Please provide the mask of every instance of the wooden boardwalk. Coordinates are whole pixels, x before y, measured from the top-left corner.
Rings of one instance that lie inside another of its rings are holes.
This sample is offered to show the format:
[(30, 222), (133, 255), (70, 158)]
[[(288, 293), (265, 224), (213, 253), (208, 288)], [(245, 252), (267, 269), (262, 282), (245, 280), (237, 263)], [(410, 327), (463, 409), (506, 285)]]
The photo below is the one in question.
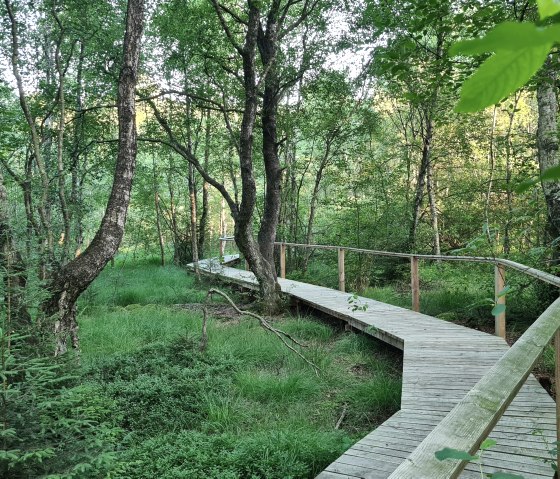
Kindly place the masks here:
[[(376, 429), (354, 445), (320, 474), (316, 479), (374, 479), (389, 478), (394, 471), (509, 348), (501, 338), (398, 307), (361, 297), (358, 304), (367, 306), (365, 311), (352, 311), (348, 302), (349, 294), (327, 288), (285, 279), (278, 279), (283, 292), (315, 308), (345, 321), (353, 327), (404, 351), (401, 409)], [(500, 471), (521, 475), (525, 478), (553, 478), (553, 471), (548, 461), (556, 457), (550, 453), (556, 440), (555, 403), (531, 374), (489, 437), (497, 441), (497, 445), (484, 452), (482, 461), (485, 474)], [(198, 263), (202, 271), (248, 288), (256, 288), (256, 280), (252, 273), (222, 265), (213, 260), (205, 260)], [(471, 462), (460, 477), (481, 479), (480, 465)], [(225, 256), (226, 264), (237, 256)]]

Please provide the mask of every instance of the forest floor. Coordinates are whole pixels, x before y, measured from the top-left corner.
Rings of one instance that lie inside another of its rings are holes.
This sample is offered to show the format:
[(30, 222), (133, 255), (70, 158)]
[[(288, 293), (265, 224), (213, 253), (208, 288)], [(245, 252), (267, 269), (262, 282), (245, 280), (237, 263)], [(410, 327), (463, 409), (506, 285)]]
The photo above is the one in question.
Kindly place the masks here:
[[(366, 336), (344, 331), (340, 324), (308, 316), (285, 315), (273, 319), (275, 325), (305, 342), (302, 353), (320, 367), (319, 375), (250, 317), (237, 317), (228, 306), (218, 301), (210, 309), (207, 352), (199, 352), (202, 317), (202, 304), (210, 284), (197, 284), (191, 274), (172, 266), (161, 267), (148, 261), (134, 263), (117, 261), (115, 267), (108, 267), (86, 292), (79, 305), (82, 357), (81, 380), (111, 413), (104, 440), (112, 453), (107, 478), (265, 478), (270, 479), (311, 478), (363, 436), (399, 409), (400, 400), (402, 360), (400, 353)], [(246, 302), (248, 298), (230, 291), (238, 302)]]

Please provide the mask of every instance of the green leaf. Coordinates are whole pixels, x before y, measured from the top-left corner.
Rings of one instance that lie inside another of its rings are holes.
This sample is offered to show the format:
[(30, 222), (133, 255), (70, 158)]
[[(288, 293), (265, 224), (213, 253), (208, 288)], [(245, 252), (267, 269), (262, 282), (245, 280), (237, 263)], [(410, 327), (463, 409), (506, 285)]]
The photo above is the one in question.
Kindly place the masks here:
[(517, 185), (514, 189), (516, 193), (521, 194), (527, 191), (533, 187), (534, 185), (538, 184), (539, 180), (538, 178), (534, 178), (532, 179), (528, 179), (523, 181)]
[(509, 285), (506, 285), (499, 293), (498, 291), (497, 297), (499, 298), (504, 296), (509, 293), (512, 289), (513, 288)]
[(501, 472), (497, 472), (489, 475), (490, 479), (524, 479), (524, 477), (523, 476), (509, 473)]
[(509, 51), (509, 52), (552, 44), (556, 42), (560, 42), (560, 23), (543, 28), (538, 27), (529, 22), (522, 23), (514, 22), (503, 22), (488, 32), (485, 36), (475, 39), (457, 42), (450, 49), (450, 55), (467, 55), (471, 56), (491, 52)]
[(455, 110), (459, 112), (472, 112), (481, 110), (500, 101), (522, 86), (532, 77), (545, 61), (552, 45), (549, 43), (538, 47), (521, 49), (517, 51), (501, 51), (496, 53), (484, 62), (474, 74), (466, 80), (462, 88), (460, 101)]
[(555, 15), (560, 12), (560, 1), (556, 0), (537, 0), (539, 14), (541, 19), (544, 19)]
[(549, 168), (543, 172), (540, 178), (544, 181), (556, 180), (560, 179), (560, 165)]
[(493, 316), (497, 316), (503, 313), (506, 309), (506, 305), (504, 304), (496, 304), (492, 310), (492, 314)]
[(551, 181), (560, 180), (560, 165), (546, 169), (543, 173), (539, 178), (534, 178), (525, 180), (517, 185), (514, 191), (519, 194), (523, 193), (541, 181)]
[(497, 443), (497, 441), (493, 439), (488, 438), (484, 440), (480, 446), (480, 449), (484, 451), (496, 445)]
[(478, 459), (478, 456), (473, 456), (466, 452), (450, 448), (445, 448), (436, 452), (435, 455), (436, 458), (441, 461), (447, 459), (452, 459), (468, 461), (474, 460)]

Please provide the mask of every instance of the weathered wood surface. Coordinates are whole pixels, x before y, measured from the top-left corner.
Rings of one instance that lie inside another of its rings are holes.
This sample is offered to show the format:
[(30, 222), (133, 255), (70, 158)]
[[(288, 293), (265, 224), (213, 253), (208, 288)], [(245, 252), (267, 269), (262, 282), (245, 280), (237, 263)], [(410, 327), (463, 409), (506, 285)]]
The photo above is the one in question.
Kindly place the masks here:
[[(370, 479), (394, 477), (408, 477), (418, 479), (458, 477), (447, 471), (449, 464), (453, 470), (457, 461), (437, 462), (436, 467), (444, 466), (445, 472), (435, 474), (433, 469), (424, 470), (414, 467), (415, 458), (430, 456), (438, 449), (464, 444), (465, 434), (478, 434), (477, 429), (484, 428), (483, 421), (479, 420), (479, 413), (494, 414), (494, 410), (508, 408), (488, 435), (499, 443), (484, 453), (483, 468), (486, 473), (501, 471), (522, 475), (526, 478), (552, 478), (552, 469), (547, 460), (554, 458), (549, 452), (556, 438), (555, 403), (532, 375), (519, 382), (519, 392), (507, 408), (509, 397), (505, 399), (486, 395), (494, 390), (505, 391), (516, 378), (497, 369), (493, 380), (484, 384), (483, 395), (479, 394), (478, 381), (494, 367), (497, 361), (513, 352), (501, 338), (412, 311), (365, 298), (359, 298), (360, 306), (367, 305), (365, 311), (352, 311), (348, 301), (348, 293), (286, 279), (279, 279), (283, 292), (313, 307), (345, 321), (352, 326), (404, 351), (401, 410), (351, 448), (322, 472), (316, 479)], [(200, 269), (228, 281), (250, 288), (256, 288), (256, 281), (252, 273), (221, 265), (214, 261), (203, 260), (199, 263)], [(529, 341), (520, 356), (511, 358), (512, 363), (523, 360), (525, 369), (529, 371), (534, 353), (540, 345)], [(481, 478), (478, 464), (468, 464), (459, 478)], [(451, 411), (464, 418), (464, 427), (453, 431), (445, 429), (446, 424), (457, 424), (449, 419)], [(236, 256), (229, 256), (226, 261), (234, 261)], [(496, 401), (502, 401), (497, 408), (492, 405)], [(487, 409), (485, 399), (492, 403)], [(477, 385), (476, 392), (471, 391)]]
[[(505, 280), (505, 267), (498, 263), (495, 267), (495, 301), (496, 305), (505, 305), (506, 296), (504, 293), (504, 289), (506, 285)], [(506, 335), (506, 316), (505, 310), (495, 316), (495, 334), (505, 339)]]

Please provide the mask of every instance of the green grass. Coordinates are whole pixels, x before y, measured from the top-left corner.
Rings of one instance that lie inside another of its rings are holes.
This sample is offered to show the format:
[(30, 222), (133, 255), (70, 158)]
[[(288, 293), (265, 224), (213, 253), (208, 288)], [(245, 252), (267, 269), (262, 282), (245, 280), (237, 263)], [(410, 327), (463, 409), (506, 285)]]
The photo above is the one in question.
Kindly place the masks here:
[(200, 330), (202, 320), (199, 314), (178, 309), (149, 304), (145, 306), (132, 305), (127, 307), (98, 307), (84, 313), (80, 321), (82, 352), (83, 357), (86, 362), (117, 352), (131, 352), (151, 343), (168, 340), (185, 334), (190, 331)]
[[(122, 451), (111, 459), (106, 477), (119, 478), (311, 478), (359, 439), (396, 411), (400, 403), (400, 357), (381, 344), (365, 336), (342, 331), (314, 318), (287, 316), (275, 319), (274, 325), (304, 342), (303, 354), (320, 367), (319, 375), (253, 319), (247, 317), (210, 318), (208, 326), (208, 350), (202, 354), (198, 349), (202, 318), (202, 311), (177, 307), (176, 303), (203, 302), (206, 290), (196, 284), (192, 276), (175, 267), (162, 268), (148, 262), (141, 264), (124, 264), (117, 262), (115, 268), (107, 268), (79, 304), (82, 345), (83, 381), (92, 385), (113, 408), (116, 425), (122, 433), (113, 438), (114, 449)], [(334, 427), (343, 410), (347, 413), (340, 429)]]
[(82, 297), (81, 302), (82, 307), (95, 305), (114, 306), (126, 306), (136, 304), (144, 305), (151, 304), (165, 305), (174, 304), (183, 304), (203, 301), (205, 292), (194, 287), (195, 278), (183, 269), (174, 266), (158, 267), (149, 261), (133, 264), (129, 262), (117, 261), (114, 267), (108, 266)]

